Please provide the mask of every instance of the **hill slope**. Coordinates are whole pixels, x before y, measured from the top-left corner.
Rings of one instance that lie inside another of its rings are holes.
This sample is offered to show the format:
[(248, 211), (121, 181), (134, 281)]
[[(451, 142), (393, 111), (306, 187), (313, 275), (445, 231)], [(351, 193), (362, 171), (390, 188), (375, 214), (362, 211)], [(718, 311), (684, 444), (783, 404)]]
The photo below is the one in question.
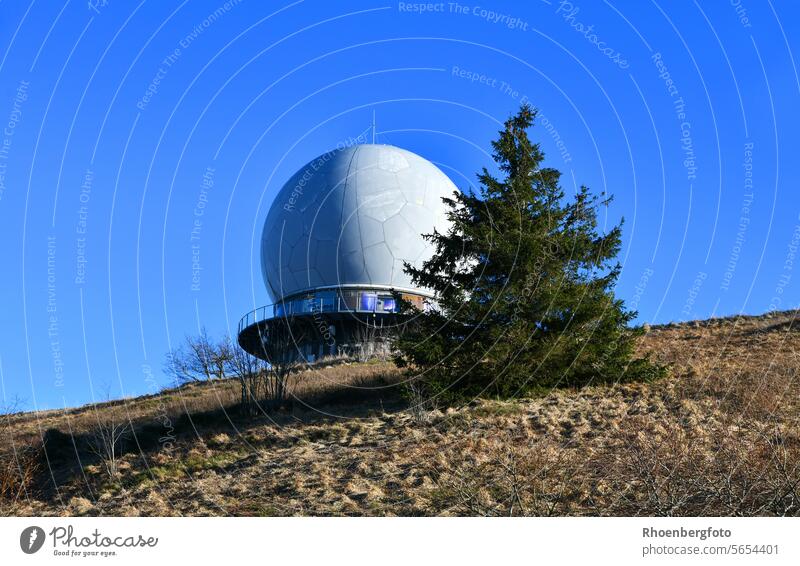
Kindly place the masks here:
[[(396, 387), (401, 374), (389, 363), (341, 365), (302, 373), (298, 401), (292, 411), (245, 419), (231, 410), (239, 396), (235, 382), (219, 382), (170, 390), (157, 395), (63, 411), (4, 416), (0, 514), (109, 515), (563, 515), (567, 514), (666, 515), (800, 515), (800, 414), (796, 311), (758, 317), (740, 317), (652, 327), (640, 347), (673, 366), (672, 376), (656, 383), (553, 391), (545, 397), (507, 402), (483, 400), (454, 411), (410, 412)], [(96, 448), (98, 423), (129, 422), (135, 434), (126, 438), (116, 474), (110, 475)]]

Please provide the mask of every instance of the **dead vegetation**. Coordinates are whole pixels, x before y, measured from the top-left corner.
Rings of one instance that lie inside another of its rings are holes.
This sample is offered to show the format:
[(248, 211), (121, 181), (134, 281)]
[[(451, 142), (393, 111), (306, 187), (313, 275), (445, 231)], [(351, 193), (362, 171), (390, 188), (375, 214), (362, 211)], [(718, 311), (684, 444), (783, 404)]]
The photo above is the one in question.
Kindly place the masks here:
[[(598, 515), (800, 515), (800, 386), (794, 311), (761, 317), (741, 317), (650, 328), (641, 346), (672, 366), (671, 376), (652, 384), (636, 384), (553, 391), (539, 398), (510, 401), (478, 400), (460, 409), (413, 408), (413, 400), (401, 394), (402, 374), (388, 363), (342, 364), (295, 375), (293, 406), (250, 416), (236, 410), (242, 399), (236, 380), (192, 384), (156, 395), (61, 411), (3, 415), (3, 448), (0, 452), (0, 513), (19, 515)], [(98, 415), (127, 424), (128, 432), (119, 442), (114, 475), (90, 446)]]

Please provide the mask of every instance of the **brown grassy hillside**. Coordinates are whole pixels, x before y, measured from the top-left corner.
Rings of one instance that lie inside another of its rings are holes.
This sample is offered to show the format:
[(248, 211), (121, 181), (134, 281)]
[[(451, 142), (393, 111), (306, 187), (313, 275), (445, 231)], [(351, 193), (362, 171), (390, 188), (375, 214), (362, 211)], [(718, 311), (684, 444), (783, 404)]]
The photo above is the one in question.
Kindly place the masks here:
[[(69, 410), (3, 416), (0, 458), (0, 514), (9, 515), (593, 515), (800, 515), (800, 411), (796, 311), (758, 317), (738, 317), (651, 328), (640, 347), (672, 366), (671, 376), (656, 383), (553, 391), (545, 397), (506, 402), (481, 400), (461, 409), (412, 414), (399, 392), (400, 373), (391, 364), (357, 364), (314, 369), (298, 375), (298, 400), (292, 410), (246, 419), (235, 411), (239, 386), (230, 381), (176, 388), (157, 395)], [(126, 424), (134, 431), (122, 440), (115, 474), (96, 450), (98, 429), (110, 422)]]

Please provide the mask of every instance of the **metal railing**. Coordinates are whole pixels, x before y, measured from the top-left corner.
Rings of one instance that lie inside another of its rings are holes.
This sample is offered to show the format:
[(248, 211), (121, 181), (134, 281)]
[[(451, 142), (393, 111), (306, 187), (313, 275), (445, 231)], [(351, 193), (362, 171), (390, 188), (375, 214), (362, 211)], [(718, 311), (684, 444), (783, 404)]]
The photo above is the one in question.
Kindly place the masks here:
[[(240, 320), (238, 326), (238, 333), (240, 334), (246, 328), (252, 325), (270, 318), (274, 318), (274, 304), (266, 305), (253, 310), (244, 315)], [(269, 316), (267, 316), (267, 312), (269, 312)]]
[(286, 317), (308, 315), (319, 313), (350, 312), (367, 313), (392, 313), (397, 312), (397, 304), (393, 297), (369, 291), (357, 291), (347, 298), (338, 293), (327, 296), (319, 296), (288, 299), (280, 302), (266, 305), (249, 312), (240, 319), (238, 326), (238, 333), (255, 324), (279, 317)]

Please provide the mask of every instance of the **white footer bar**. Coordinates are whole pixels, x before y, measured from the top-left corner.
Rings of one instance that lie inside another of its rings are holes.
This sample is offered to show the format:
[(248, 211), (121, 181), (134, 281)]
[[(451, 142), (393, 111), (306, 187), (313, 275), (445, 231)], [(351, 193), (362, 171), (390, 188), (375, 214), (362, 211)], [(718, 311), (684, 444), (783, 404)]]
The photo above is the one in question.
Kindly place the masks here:
[(525, 518), (521, 519), (439, 518), (0, 518), (0, 564), (92, 563), (122, 564), (245, 564), (244, 560), (258, 559), (258, 564), (394, 565), (405, 566), (437, 564), (667, 564), (800, 564), (800, 518), (675, 518)]

